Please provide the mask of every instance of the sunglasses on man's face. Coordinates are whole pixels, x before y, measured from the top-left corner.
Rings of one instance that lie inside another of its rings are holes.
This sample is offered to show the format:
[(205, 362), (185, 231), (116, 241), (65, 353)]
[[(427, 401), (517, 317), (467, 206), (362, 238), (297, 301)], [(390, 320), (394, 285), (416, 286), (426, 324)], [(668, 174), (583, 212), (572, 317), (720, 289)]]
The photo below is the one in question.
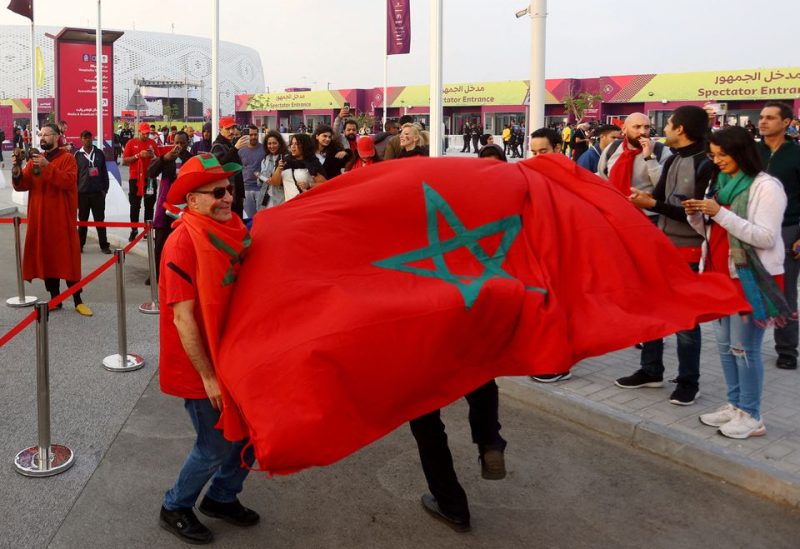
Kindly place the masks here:
[(218, 200), (223, 198), (225, 196), (226, 192), (233, 196), (234, 190), (234, 185), (230, 184), (222, 187), (217, 187), (212, 190), (206, 191), (202, 191), (196, 190), (191, 192), (202, 194), (209, 194), (213, 196), (213, 198)]

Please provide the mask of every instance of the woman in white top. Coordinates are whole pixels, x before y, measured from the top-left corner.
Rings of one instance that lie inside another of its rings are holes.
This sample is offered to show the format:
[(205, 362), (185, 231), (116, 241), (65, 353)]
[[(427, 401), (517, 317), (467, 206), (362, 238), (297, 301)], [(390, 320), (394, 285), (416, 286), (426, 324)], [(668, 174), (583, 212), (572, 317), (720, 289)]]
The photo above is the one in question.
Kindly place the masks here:
[(717, 167), (706, 199), (683, 201), (689, 223), (706, 238), (701, 263), (701, 271), (721, 273), (734, 279), (752, 309), (716, 321), (716, 337), (727, 388), (727, 403), (714, 412), (701, 415), (699, 420), (706, 425), (717, 427), (722, 435), (738, 439), (764, 435), (766, 431), (761, 415), (761, 401), (764, 373), (761, 347), (766, 326), (783, 324), (792, 316), (782, 292), (785, 250), (781, 234), (783, 216), (787, 200), (782, 184), (763, 170), (762, 160), (749, 133), (742, 127), (730, 127), (711, 135), (708, 155)]
[(284, 199), (287, 201), (318, 184), (325, 182), (326, 178), (322, 174), (322, 166), (316, 157), (314, 144), (310, 135), (301, 133), (291, 135), (289, 146), (289, 155), (282, 157), (278, 162), (277, 167), (270, 180), (270, 185), (283, 185)]

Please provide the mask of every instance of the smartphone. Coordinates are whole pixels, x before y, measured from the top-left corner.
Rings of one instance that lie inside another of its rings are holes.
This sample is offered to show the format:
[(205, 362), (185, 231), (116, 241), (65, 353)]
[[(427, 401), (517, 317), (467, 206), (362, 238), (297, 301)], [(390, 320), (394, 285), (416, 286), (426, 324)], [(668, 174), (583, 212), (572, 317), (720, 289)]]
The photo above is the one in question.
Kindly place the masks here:
[(678, 193), (673, 193), (673, 195), (672, 196), (676, 198), (681, 202), (688, 200), (689, 198), (687, 195)]
[(346, 100), (343, 104), (343, 108), (345, 111), (349, 111), (350, 109), (350, 103), (347, 101)]
[(285, 165), (289, 163), (292, 158), (291, 154), (285, 154), (282, 158), (282, 160)]

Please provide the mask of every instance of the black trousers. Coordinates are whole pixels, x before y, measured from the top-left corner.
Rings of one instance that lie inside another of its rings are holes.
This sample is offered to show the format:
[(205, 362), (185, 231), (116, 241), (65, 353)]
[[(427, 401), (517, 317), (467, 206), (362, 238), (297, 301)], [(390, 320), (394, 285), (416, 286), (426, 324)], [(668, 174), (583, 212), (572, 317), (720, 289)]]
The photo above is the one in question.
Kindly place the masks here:
[[(101, 192), (95, 193), (78, 193), (78, 217), (79, 221), (88, 221), (90, 210), (94, 221), (100, 222), (104, 221), (105, 199), (105, 195)], [(97, 227), (97, 231), (100, 249), (105, 249), (109, 247), (106, 228), (102, 227)], [(85, 246), (88, 231), (88, 227), (78, 227), (81, 250)]]
[[(441, 509), (450, 516), (469, 519), (469, 509), (466, 495), (456, 476), (444, 426), (440, 416), (440, 410), (436, 410), (411, 421), (410, 426), (412, 433), (416, 440), (424, 475), (431, 493), (436, 499)], [(492, 380), (465, 396), (469, 406), (469, 420), (473, 442), (478, 445), (479, 455), (489, 449), (504, 449), (507, 443), (499, 434), (501, 426), (498, 420), (498, 389), (496, 383)]]
[(151, 281), (151, 284), (155, 283), (159, 280), (160, 274), (160, 263), (161, 257), (165, 243), (168, 237), (173, 231), (172, 227), (162, 228), (156, 227), (155, 232), (154, 249), (156, 273), (156, 282)]
[(477, 154), (479, 150), (479, 142), (480, 136), (478, 135), (473, 135), (472, 137), (472, 141), (473, 151)]
[(463, 141), (464, 143), (461, 152), (470, 152), (470, 136), (469, 134), (465, 134), (464, 136), (463, 134)]
[(140, 222), (139, 218), (142, 204), (142, 199), (144, 199), (144, 220), (152, 220), (153, 218), (155, 204), (158, 191), (157, 184), (154, 185), (153, 194), (146, 194), (142, 197), (137, 195), (138, 184), (136, 180), (129, 180), (129, 187), (130, 217), (131, 224)]
[[(56, 296), (60, 294), (60, 279), (56, 278), (44, 278), (44, 284), (47, 291), (51, 294), (51, 298)], [(78, 290), (73, 296), (73, 301), (76, 306), (82, 303), (82, 300), (80, 296), (82, 290)], [(78, 281), (65, 281), (68, 288), (72, 287)]]

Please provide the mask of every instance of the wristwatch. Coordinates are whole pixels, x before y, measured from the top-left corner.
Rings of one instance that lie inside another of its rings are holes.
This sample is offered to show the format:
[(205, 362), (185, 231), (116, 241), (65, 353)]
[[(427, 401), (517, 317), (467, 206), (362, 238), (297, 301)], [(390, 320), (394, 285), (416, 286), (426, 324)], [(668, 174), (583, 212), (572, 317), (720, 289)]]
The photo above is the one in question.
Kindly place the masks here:
[(646, 161), (650, 160), (654, 160), (656, 159), (654, 155), (652, 154), (649, 155), (649, 156), (642, 158)]

